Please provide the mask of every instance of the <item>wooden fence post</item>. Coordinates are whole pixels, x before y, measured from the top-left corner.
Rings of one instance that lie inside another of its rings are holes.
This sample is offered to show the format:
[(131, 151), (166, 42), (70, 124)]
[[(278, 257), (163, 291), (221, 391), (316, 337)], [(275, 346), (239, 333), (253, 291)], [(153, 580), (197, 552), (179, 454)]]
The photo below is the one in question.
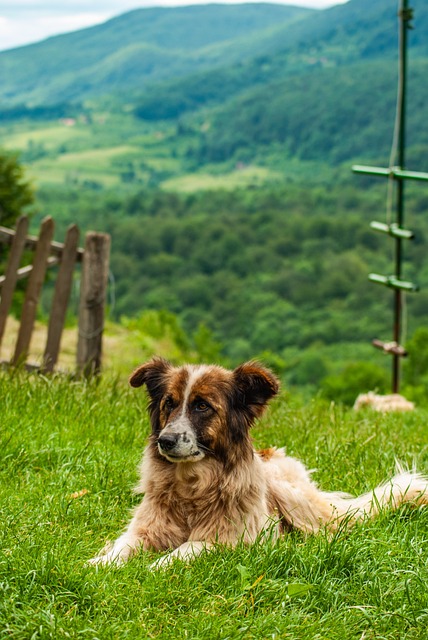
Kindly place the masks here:
[(102, 341), (102, 335), (104, 327), (104, 317), (109, 266), (110, 242), (110, 235), (102, 233), (88, 232), (86, 235), (82, 268), (77, 353), (77, 372), (87, 376), (99, 372), (101, 367)]
[(25, 245), (28, 226), (28, 218), (22, 215), (18, 220), (16, 228), (16, 232), (13, 239), (8, 262), (5, 275), (5, 279), (1, 289), (0, 312), (0, 346), (3, 337), (7, 319), (16, 285), (17, 279), (17, 273), (22, 255)]
[(14, 354), (12, 364), (16, 365), (27, 357), (34, 325), (39, 298), (47, 267), (48, 261), (54, 229), (54, 223), (51, 217), (47, 217), (42, 223), (33, 262), (33, 266), (30, 274), (21, 316), (20, 326)]
[(52, 371), (57, 361), (60, 347), (60, 343), (66, 315), (67, 307), (70, 295), (73, 277), (74, 267), (78, 254), (79, 230), (77, 225), (73, 225), (68, 228), (65, 240), (58, 274), (55, 289), (49, 320), (47, 339), (43, 360), (43, 367), (45, 371)]

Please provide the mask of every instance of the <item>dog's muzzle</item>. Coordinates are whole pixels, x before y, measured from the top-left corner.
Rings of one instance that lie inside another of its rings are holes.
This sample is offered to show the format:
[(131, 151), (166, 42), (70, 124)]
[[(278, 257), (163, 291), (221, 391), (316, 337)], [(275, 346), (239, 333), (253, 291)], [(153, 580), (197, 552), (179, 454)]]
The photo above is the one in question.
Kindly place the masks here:
[(167, 424), (159, 435), (157, 442), (159, 453), (170, 461), (178, 462), (189, 461), (194, 461), (204, 457), (204, 453), (198, 447), (196, 435), (189, 420), (186, 418)]
[(179, 439), (179, 434), (169, 433), (165, 433), (167, 434), (161, 435), (158, 439), (158, 446), (161, 451), (166, 453), (172, 450), (177, 446)]

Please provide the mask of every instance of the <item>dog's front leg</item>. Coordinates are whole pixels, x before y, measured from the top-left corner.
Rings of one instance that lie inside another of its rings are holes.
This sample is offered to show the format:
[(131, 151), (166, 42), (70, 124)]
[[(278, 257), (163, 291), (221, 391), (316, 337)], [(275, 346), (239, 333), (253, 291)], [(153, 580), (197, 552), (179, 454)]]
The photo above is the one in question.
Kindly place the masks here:
[(202, 553), (202, 551), (210, 549), (213, 545), (210, 543), (199, 541), (189, 541), (184, 543), (169, 553), (162, 556), (150, 566), (150, 570), (156, 570), (168, 567), (175, 559), (179, 559), (185, 562), (189, 562)]
[(113, 544), (111, 547), (101, 551), (99, 555), (92, 558), (88, 561), (88, 564), (93, 565), (102, 565), (115, 564), (117, 567), (123, 564), (136, 553), (143, 542), (139, 536), (133, 531), (131, 525)]
[[(149, 516), (151, 512), (149, 504), (147, 509), (147, 502), (144, 498), (142, 502), (136, 509), (134, 515), (124, 533), (118, 537), (112, 545), (106, 547), (96, 556), (88, 561), (88, 564), (95, 565), (104, 565), (113, 564), (120, 566), (137, 553), (140, 548), (148, 549), (157, 547), (156, 543), (150, 538), (149, 531), (155, 532), (156, 528), (153, 521)], [(156, 513), (153, 509), (153, 517), (156, 518)]]

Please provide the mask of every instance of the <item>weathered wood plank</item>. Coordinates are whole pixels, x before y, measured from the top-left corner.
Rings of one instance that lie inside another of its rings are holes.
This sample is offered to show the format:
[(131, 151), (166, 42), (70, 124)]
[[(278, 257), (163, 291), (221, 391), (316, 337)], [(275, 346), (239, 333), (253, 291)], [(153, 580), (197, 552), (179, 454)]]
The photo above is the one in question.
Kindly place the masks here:
[(28, 219), (25, 215), (18, 219), (15, 233), (13, 237), (12, 244), (4, 278), (3, 286), (1, 290), (0, 311), (0, 346), (2, 341), (5, 329), (7, 319), (12, 301), (18, 277), (17, 274), (22, 254), (24, 249), (28, 225)]
[[(5, 227), (0, 226), (0, 242), (8, 244), (12, 244), (15, 233), (15, 231)], [(50, 253), (55, 256), (61, 256), (64, 247), (63, 243), (52, 241), (51, 244)], [(37, 245), (38, 238), (34, 236), (27, 236), (25, 242), (25, 248), (35, 249)], [(83, 249), (77, 247), (77, 256), (76, 260), (79, 262), (83, 259)]]
[(77, 250), (79, 239), (79, 230), (77, 225), (71, 225), (67, 232), (56, 282), (55, 291), (50, 314), (47, 339), (43, 362), (43, 367), (45, 371), (52, 371), (57, 361), (60, 347), (60, 343), (66, 315), (67, 308), (71, 290), (73, 278), (73, 274), (77, 256)]
[(102, 345), (102, 337), (104, 326), (105, 305), (109, 268), (110, 238), (108, 234), (90, 232), (86, 234), (82, 269), (79, 320), (79, 330), (77, 352), (77, 372), (89, 375), (99, 372), (101, 367)]
[[(16, 279), (19, 280), (26, 278), (30, 275), (33, 269), (33, 265), (29, 265), (18, 269), (16, 273)], [(50, 256), (47, 262), (47, 268), (50, 268), (59, 264), (60, 262), (60, 257)], [(2, 288), (6, 280), (6, 276), (0, 276), (0, 289)]]
[(45, 277), (50, 249), (54, 230), (54, 223), (51, 217), (47, 217), (42, 223), (33, 261), (33, 269), (30, 275), (29, 279), (22, 311), (19, 331), (12, 363), (15, 365), (26, 359), (30, 345), (31, 337), (34, 325), (39, 298), (43, 282)]

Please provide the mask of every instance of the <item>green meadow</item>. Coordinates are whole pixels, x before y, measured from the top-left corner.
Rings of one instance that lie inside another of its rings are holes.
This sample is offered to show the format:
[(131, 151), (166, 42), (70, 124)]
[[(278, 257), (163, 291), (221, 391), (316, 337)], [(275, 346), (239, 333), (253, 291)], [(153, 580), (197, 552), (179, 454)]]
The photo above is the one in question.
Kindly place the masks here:
[(167, 177), (175, 176), (181, 169), (178, 160), (171, 156), (168, 140), (169, 132), (162, 131), (162, 127), (144, 126), (129, 114), (114, 115), (95, 112), (88, 120), (84, 118), (65, 120), (37, 123), (28, 121), (0, 126), (0, 146), (9, 151), (19, 152), (21, 161), (27, 166), (27, 174), (37, 186), (83, 184), (101, 188), (122, 186), (126, 188), (147, 185), (160, 172)]
[[(273, 544), (262, 543), (234, 549), (218, 548), (187, 566), (178, 561), (165, 571), (151, 572), (149, 566), (157, 556), (153, 553), (141, 554), (121, 569), (87, 567), (84, 563), (122, 530), (138, 498), (131, 493), (137, 479), (136, 469), (149, 429), (144, 392), (127, 389), (124, 376), (83, 382), (64, 377), (29, 376), (17, 371), (0, 373), (0, 442), (2, 463), (0, 473), (1, 542), (0, 547), (0, 637), (18, 640), (58, 638), (117, 639), (169, 638), (174, 639), (280, 638), (321, 640), (366, 639), (425, 639), (428, 620), (428, 571), (425, 554), (428, 540), (428, 510), (405, 507), (394, 513), (384, 512), (374, 521), (363, 522), (351, 531), (341, 530), (331, 538), (323, 533), (305, 538), (296, 532)], [(304, 405), (284, 390), (252, 432), (256, 446), (285, 445), (289, 454), (300, 458), (312, 469), (321, 487), (358, 493), (366, 491), (392, 474), (396, 458), (427, 472), (426, 411), (398, 415), (359, 414), (316, 399)]]
[(289, 158), (285, 160), (280, 154), (273, 152), (267, 157), (254, 158), (251, 163), (225, 162), (198, 167), (187, 157), (194, 141), (194, 134), (177, 137), (175, 124), (144, 123), (125, 111), (121, 113), (105, 114), (96, 112), (87, 120), (78, 119), (71, 125), (62, 120), (37, 123), (30, 121), (0, 125), (0, 147), (12, 152), (19, 152), (20, 160), (25, 164), (27, 175), (36, 186), (45, 188), (71, 185), (98, 188), (113, 188), (127, 191), (150, 187), (175, 192), (196, 192), (206, 190), (258, 187), (285, 180), (299, 180), (314, 172), (322, 182), (329, 175), (330, 169), (319, 163), (304, 162)]

